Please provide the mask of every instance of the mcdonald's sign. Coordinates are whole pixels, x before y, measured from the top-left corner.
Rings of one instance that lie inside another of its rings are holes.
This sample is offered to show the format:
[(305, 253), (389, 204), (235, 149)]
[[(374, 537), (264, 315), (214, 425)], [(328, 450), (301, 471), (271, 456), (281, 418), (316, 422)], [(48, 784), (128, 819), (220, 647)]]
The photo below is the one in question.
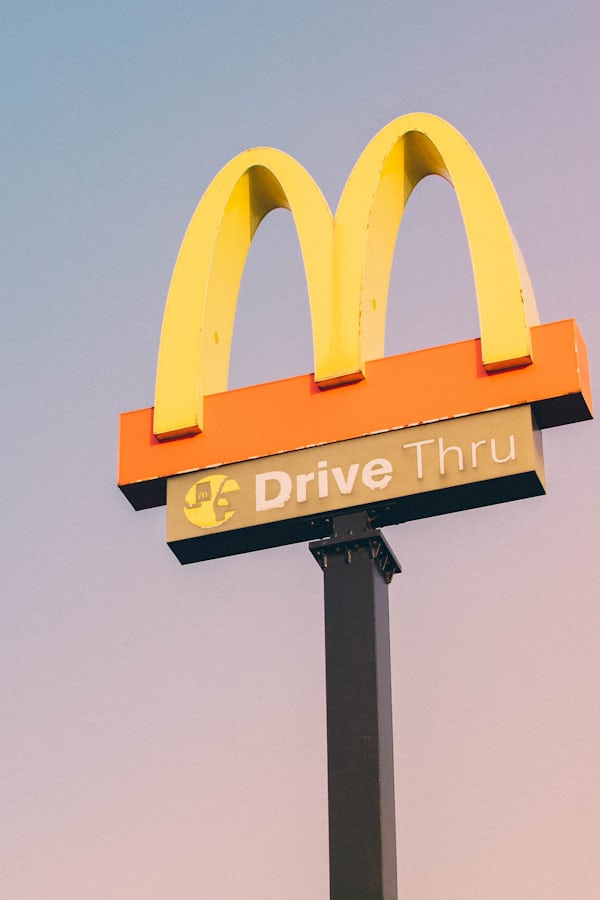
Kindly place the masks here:
[[(177, 258), (166, 303), (158, 359), (154, 407), (121, 414), (118, 486), (137, 510), (167, 503), (168, 541), (182, 563), (325, 535), (337, 510), (367, 506), (378, 525), (527, 496), (545, 491), (539, 429), (592, 418), (586, 345), (573, 319), (540, 325), (526, 267), (490, 178), (474, 151), (455, 129), (434, 115), (410, 113), (389, 123), (366, 146), (347, 181), (334, 217), (313, 178), (292, 157), (272, 148), (251, 149), (235, 157), (214, 177), (193, 214)], [(383, 352), (388, 287), (396, 237), (407, 201), (418, 182), (432, 173), (446, 178), (455, 190), (469, 245), (479, 315), (480, 337), (391, 357)], [(294, 218), (305, 269), (313, 333), (314, 373), (231, 391), (226, 390), (237, 295), (249, 248), (261, 220), (274, 208), (287, 208)]]

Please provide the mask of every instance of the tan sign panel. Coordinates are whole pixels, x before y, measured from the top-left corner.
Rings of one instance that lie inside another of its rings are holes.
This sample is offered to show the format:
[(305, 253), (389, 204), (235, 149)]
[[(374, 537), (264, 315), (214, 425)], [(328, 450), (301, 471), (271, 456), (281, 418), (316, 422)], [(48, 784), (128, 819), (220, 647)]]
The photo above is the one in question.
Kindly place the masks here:
[(529, 406), (521, 406), (373, 435), (168, 478), (167, 491), (167, 541), (183, 563), (308, 539), (330, 531), (331, 513), (356, 507), (368, 507), (377, 526), (544, 493), (544, 478), (541, 439)]

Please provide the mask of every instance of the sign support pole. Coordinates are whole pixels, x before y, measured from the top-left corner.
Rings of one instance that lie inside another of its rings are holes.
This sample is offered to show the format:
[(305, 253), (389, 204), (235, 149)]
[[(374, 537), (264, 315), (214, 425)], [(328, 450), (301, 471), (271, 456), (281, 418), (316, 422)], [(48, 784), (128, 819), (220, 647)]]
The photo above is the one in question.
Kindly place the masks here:
[(309, 548), (324, 572), (329, 826), (330, 900), (397, 900), (397, 889), (388, 587), (393, 575), (402, 570), (380, 531), (372, 528), (366, 510), (334, 516), (332, 537), (310, 543)]

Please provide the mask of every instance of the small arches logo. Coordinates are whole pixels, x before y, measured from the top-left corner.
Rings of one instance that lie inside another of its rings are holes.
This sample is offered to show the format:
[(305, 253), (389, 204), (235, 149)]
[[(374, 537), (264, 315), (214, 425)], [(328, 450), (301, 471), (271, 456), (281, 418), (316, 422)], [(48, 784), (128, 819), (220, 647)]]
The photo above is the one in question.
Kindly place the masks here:
[(215, 474), (203, 478), (192, 485), (185, 496), (184, 512), (187, 518), (192, 524), (201, 528), (216, 528), (222, 525), (234, 515), (236, 510), (231, 501), (230, 495), (239, 490), (239, 484), (232, 478), (223, 474)]

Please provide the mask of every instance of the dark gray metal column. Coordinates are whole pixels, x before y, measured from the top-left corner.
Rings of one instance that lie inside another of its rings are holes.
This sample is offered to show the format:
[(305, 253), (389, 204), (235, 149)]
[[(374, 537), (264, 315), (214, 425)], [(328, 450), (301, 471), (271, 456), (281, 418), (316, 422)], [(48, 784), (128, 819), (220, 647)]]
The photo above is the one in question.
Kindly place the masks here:
[(380, 531), (371, 528), (366, 511), (334, 517), (332, 537), (308, 545), (324, 573), (329, 816), (330, 900), (397, 900), (397, 890), (388, 587), (393, 575), (401, 569)]

